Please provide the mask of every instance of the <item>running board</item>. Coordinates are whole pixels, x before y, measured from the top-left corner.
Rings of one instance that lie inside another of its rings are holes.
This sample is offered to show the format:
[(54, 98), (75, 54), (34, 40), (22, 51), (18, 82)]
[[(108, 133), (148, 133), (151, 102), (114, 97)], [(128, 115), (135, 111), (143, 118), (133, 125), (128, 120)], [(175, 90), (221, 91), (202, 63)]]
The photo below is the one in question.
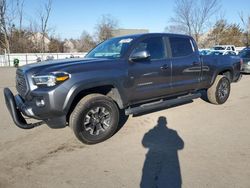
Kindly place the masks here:
[(194, 99), (199, 98), (201, 97), (201, 93), (196, 93), (194, 94), (190, 94), (183, 96), (168, 100), (162, 100), (155, 102), (144, 104), (143, 104), (140, 106), (126, 109), (125, 112), (126, 115), (134, 114), (135, 115), (144, 113), (148, 111), (161, 108), (168, 107), (179, 104), (186, 102), (187, 102)]

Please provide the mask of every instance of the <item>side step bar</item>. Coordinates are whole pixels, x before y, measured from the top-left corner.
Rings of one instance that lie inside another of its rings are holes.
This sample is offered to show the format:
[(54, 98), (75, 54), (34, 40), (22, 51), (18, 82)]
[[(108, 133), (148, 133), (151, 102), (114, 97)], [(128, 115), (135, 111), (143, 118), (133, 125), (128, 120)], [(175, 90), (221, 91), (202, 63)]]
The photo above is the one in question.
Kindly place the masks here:
[(194, 99), (199, 98), (201, 97), (201, 93), (196, 93), (194, 94), (190, 94), (183, 96), (168, 100), (162, 101), (164, 100), (162, 100), (155, 102), (151, 103), (143, 104), (140, 106), (126, 109), (125, 112), (126, 115), (135, 114), (133, 115), (141, 114), (148, 111), (161, 108), (168, 107), (175, 105), (180, 104), (184, 102), (187, 102)]

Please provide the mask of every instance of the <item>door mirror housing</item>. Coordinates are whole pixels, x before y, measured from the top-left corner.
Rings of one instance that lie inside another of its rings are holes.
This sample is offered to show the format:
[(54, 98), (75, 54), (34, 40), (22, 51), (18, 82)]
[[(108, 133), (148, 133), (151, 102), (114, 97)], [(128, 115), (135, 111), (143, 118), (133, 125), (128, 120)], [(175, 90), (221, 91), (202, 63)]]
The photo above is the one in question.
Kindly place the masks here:
[(146, 51), (142, 51), (134, 53), (129, 57), (129, 61), (134, 62), (142, 61), (145, 60), (149, 60), (150, 59), (150, 55), (148, 51), (144, 50)]

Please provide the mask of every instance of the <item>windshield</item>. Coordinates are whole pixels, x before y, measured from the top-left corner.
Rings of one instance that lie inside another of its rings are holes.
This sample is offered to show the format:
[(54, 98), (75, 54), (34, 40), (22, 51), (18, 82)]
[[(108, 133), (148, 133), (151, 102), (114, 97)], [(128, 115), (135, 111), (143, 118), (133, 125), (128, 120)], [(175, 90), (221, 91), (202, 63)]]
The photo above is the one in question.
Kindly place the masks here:
[(120, 38), (115, 38), (105, 41), (97, 46), (97, 47), (93, 49), (90, 53), (86, 55), (86, 58), (101, 58), (116, 59), (121, 58), (126, 52), (131, 43), (134, 38), (130, 37), (118, 37)]

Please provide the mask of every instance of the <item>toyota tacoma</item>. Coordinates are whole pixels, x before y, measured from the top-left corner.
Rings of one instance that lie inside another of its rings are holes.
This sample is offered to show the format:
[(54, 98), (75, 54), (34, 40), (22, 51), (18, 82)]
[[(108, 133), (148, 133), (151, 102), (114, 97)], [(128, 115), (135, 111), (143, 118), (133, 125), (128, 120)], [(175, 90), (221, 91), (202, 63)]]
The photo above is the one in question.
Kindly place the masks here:
[[(208, 101), (214, 104), (224, 104), (229, 96), (231, 83), (238, 81), (240, 77), (241, 61), (238, 56), (200, 56), (196, 43), (192, 37), (184, 35), (161, 33), (149, 33), (118, 37), (107, 40), (97, 46), (82, 59), (70, 59), (41, 62), (20, 67), (16, 71), (16, 89), (18, 94), (14, 95), (8, 87), (4, 89), (5, 102), (15, 124), (19, 127), (25, 129), (30, 129), (45, 123), (52, 128), (61, 128), (69, 126), (80, 141), (87, 144), (93, 144), (101, 142), (112, 136), (118, 130), (120, 119), (131, 114), (135, 115), (187, 102), (193, 99), (201, 97), (201, 93), (206, 93)], [(27, 117), (38, 120), (36, 123), (27, 123)]]

